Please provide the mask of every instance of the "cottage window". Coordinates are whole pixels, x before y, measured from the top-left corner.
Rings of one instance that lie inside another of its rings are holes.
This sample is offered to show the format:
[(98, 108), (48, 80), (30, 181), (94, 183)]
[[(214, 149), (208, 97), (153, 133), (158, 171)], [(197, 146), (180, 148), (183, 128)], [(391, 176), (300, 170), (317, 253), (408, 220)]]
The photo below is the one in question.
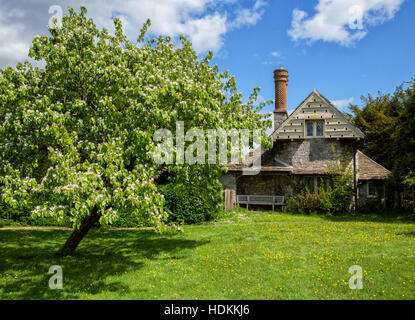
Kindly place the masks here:
[(313, 122), (307, 122), (307, 135), (308, 137), (312, 137), (314, 134), (314, 127)]
[(309, 192), (314, 193), (316, 188), (315, 187), (316, 182), (314, 177), (311, 177), (307, 179), (307, 187)]
[(308, 137), (323, 137), (324, 135), (324, 121), (306, 121), (307, 138)]
[(323, 188), (326, 192), (328, 189), (329, 182), (326, 178), (322, 177), (318, 177), (317, 180), (317, 187), (318, 189)]
[(319, 137), (323, 136), (323, 123), (322, 121), (318, 121), (317, 123), (316, 121), (316, 136), (321, 136)]
[(377, 193), (374, 183), (371, 181), (367, 183), (367, 193), (369, 197), (373, 197), (377, 196)]

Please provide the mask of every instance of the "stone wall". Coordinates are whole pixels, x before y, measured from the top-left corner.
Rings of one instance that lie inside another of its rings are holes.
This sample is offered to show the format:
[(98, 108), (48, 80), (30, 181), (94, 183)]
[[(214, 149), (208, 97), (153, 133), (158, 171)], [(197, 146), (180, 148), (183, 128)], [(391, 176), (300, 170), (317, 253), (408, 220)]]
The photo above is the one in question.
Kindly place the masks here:
[(225, 174), (219, 179), (222, 184), (224, 190), (232, 190), (236, 191), (237, 190), (236, 179), (236, 175), (234, 174)]
[(241, 176), (237, 178), (237, 195), (261, 195), (284, 196), (292, 193), (292, 184), (293, 180), (291, 175), (285, 174), (266, 174), (262, 173), (255, 176)]
[(309, 175), (294, 175), (279, 173), (262, 173), (256, 176), (240, 176), (236, 178), (237, 189), (236, 190), (238, 195), (259, 195), (282, 196), (288, 197), (302, 191), (307, 185), (312, 191), (318, 181), (314, 178), (322, 178), (325, 176)]
[[(332, 139), (304, 139), (306, 140), (283, 141), (278, 141), (275, 143), (274, 150), (277, 159), (284, 162), (289, 165), (298, 170), (304, 170), (308, 171), (313, 169), (317, 171), (322, 169), (327, 168), (327, 162), (333, 162), (333, 156), (342, 153), (350, 152), (350, 163), (352, 163), (353, 157), (352, 141), (344, 141)], [(332, 145), (334, 148), (335, 152), (333, 153)]]

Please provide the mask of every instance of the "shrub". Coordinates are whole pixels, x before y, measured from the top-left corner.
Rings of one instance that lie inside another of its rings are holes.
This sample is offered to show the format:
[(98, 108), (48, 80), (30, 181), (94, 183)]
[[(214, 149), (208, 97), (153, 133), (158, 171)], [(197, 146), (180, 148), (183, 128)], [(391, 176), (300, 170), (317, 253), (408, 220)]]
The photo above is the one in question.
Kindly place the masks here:
[(288, 211), (296, 213), (307, 214), (317, 213), (321, 211), (321, 201), (319, 193), (313, 193), (307, 189), (301, 193), (289, 198), (287, 201), (287, 207)]
[(330, 215), (338, 215), (343, 213), (349, 211), (352, 201), (354, 195), (354, 191), (352, 187), (348, 186), (344, 187), (345, 186), (336, 186), (334, 187), (329, 187), (327, 191), (319, 190), (321, 202), (321, 212)]
[(50, 217), (44, 217), (34, 218), (28, 208), (23, 206), (16, 208), (0, 200), (0, 219), (2, 222), (1, 224), (4, 226), (43, 226), (47, 227), (51, 226), (62, 227), (73, 227), (68, 217), (64, 217), (64, 219), (58, 221)]
[[(305, 190), (287, 200), (287, 209), (292, 212), (297, 213), (304, 213), (308, 214), (313, 213), (320, 213), (330, 215), (338, 215), (348, 211), (351, 205), (354, 194), (353, 181), (353, 172), (350, 166), (350, 154), (346, 152), (334, 156), (331, 163), (327, 163), (329, 170), (329, 183), (326, 188), (320, 187), (315, 192), (311, 192), (306, 186)], [(335, 151), (333, 147), (332, 147), (333, 154)]]
[(368, 213), (379, 212), (384, 210), (383, 208), (381, 199), (378, 197), (374, 197), (376, 198), (370, 198), (362, 199), (359, 201), (358, 210), (359, 212), (364, 213)]
[[(14, 221), (18, 221), (20, 216), (22, 215), (21, 210), (14, 208), (10, 205), (6, 204), (1, 198), (0, 200), (0, 218), (6, 220)], [(29, 213), (23, 212), (23, 215), (29, 215)]]
[(127, 211), (121, 211), (118, 216), (109, 227), (114, 228), (133, 228), (148, 227), (152, 226), (151, 220), (146, 217), (147, 216), (131, 214), (131, 212)]
[(221, 192), (215, 189), (211, 190), (207, 190), (190, 184), (169, 184), (159, 187), (161, 192), (164, 196), (165, 200), (165, 210), (169, 211), (168, 223), (187, 224), (199, 223), (215, 219), (218, 215), (221, 209), (222, 199)]
[(288, 211), (295, 213), (308, 214), (317, 213), (329, 215), (338, 215), (348, 211), (354, 194), (352, 187), (345, 188), (338, 186), (334, 187), (328, 187), (327, 190), (321, 188), (316, 192), (314, 193), (307, 190), (295, 196), (291, 197), (287, 200), (287, 207)]

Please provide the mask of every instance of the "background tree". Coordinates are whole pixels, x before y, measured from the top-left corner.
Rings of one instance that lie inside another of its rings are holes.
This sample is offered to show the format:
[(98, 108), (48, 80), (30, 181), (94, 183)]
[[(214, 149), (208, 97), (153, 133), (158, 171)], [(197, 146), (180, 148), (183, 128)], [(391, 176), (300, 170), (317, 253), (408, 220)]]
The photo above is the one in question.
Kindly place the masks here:
[[(260, 111), (265, 102), (254, 108), (259, 89), (255, 89), (248, 102), (243, 103), (241, 94), (237, 91), (235, 79), (226, 72), (219, 73), (219, 67), (210, 65), (211, 52), (203, 59), (199, 59), (188, 41), (183, 36), (179, 47), (174, 46), (169, 37), (159, 37), (144, 41), (149, 21), (142, 28), (136, 44), (129, 41), (123, 32), (120, 20), (114, 19), (115, 31), (113, 36), (105, 29), (99, 30), (91, 19), (86, 18), (87, 11), (83, 6), (78, 14), (72, 8), (62, 21), (62, 27), (49, 28), (50, 34), (34, 38), (29, 56), (46, 64), (44, 68), (33, 67), (29, 62), (19, 63), (17, 67), (0, 70), (0, 120), (3, 125), (0, 129), (0, 202), (19, 211), (30, 210), (35, 217), (53, 217), (58, 221), (69, 218), (75, 230), (57, 254), (63, 255), (76, 249), (79, 243), (95, 223), (110, 224), (121, 214), (146, 215), (157, 228), (162, 228), (167, 215), (163, 207), (164, 200), (154, 180), (166, 166), (156, 165), (152, 155), (155, 149), (153, 136), (156, 129), (165, 128), (175, 133), (176, 121), (184, 121), (185, 129), (196, 128), (204, 130), (215, 128), (265, 129), (271, 124)], [(208, 193), (217, 183), (220, 166), (169, 165), (166, 169), (174, 172), (177, 180), (194, 183)], [(270, 145), (263, 130), (265, 145)]]
[(397, 88), (394, 94), (383, 94), (379, 93), (378, 97), (374, 98), (372, 96), (362, 97), (364, 104), (362, 110), (356, 106), (351, 107), (353, 114), (353, 122), (366, 134), (366, 142), (362, 150), (376, 161), (393, 171), (393, 179), (395, 184), (401, 184), (410, 172), (414, 171), (415, 165), (415, 78)]

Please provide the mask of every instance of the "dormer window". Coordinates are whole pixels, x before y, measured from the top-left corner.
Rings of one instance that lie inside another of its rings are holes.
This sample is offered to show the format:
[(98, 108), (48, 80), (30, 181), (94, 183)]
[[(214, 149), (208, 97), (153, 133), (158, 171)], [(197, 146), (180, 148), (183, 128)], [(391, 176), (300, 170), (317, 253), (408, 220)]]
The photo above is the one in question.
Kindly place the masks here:
[(306, 121), (306, 127), (307, 137), (323, 137), (324, 135), (324, 121)]

